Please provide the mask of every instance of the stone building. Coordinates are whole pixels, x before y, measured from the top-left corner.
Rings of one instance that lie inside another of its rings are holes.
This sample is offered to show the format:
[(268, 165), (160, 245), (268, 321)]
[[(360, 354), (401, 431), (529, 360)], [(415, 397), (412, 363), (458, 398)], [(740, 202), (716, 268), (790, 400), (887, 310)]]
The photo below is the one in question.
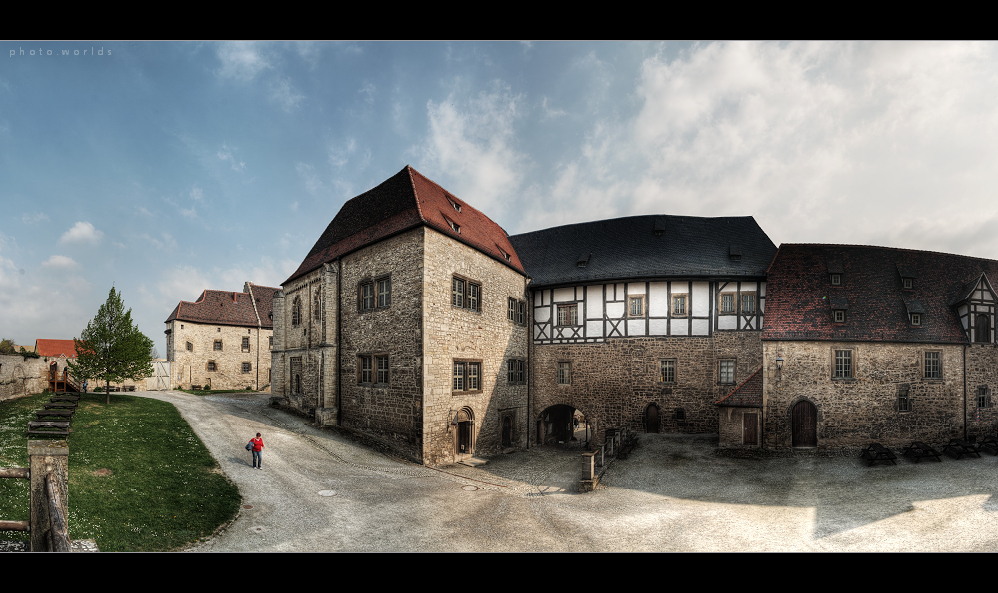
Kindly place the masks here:
[(203, 386), (210, 385), (212, 389), (246, 389), (259, 391), (266, 390), (271, 382), (271, 361), (270, 350), (273, 339), (273, 296), (280, 289), (261, 286), (246, 282), (241, 293), (206, 289), (195, 302), (181, 301), (166, 320), (167, 360), (170, 364), (171, 387), (189, 388), (193, 385)]
[(346, 202), (298, 268), (284, 283), (274, 299), (273, 393), (323, 424), (336, 424), (360, 430), (381, 439), (412, 460), (428, 464), (441, 464), (527, 445), (527, 363), (526, 274), (505, 232), (485, 215), (408, 166), (377, 187)]
[(998, 261), (931, 252), (864, 246), (783, 244), (769, 269), (767, 312), (762, 334), (763, 363), (761, 408), (764, 412), (761, 441), (768, 447), (857, 447), (874, 441), (897, 448), (916, 440), (939, 444), (953, 438), (992, 433), (998, 418), (991, 396), (998, 385), (998, 352), (995, 341), (996, 294), (991, 281), (998, 278)]
[(563, 226), (509, 237), (531, 279), (532, 344), (529, 357), (531, 405), (530, 418), (536, 431), (533, 442), (568, 440), (575, 411), (581, 411), (598, 441), (602, 441), (607, 428), (657, 432), (717, 433), (719, 424), (715, 403), (762, 365), (760, 334), (767, 308), (766, 270), (777, 248), (751, 217), (707, 218), (657, 215), (622, 218)]

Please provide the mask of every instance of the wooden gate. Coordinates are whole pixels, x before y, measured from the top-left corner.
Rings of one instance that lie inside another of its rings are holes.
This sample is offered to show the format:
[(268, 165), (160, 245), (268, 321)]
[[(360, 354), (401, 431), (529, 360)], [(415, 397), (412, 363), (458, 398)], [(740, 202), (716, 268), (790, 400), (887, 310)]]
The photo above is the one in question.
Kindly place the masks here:
[(161, 360), (153, 360), (153, 367), (154, 371), (151, 389), (157, 391), (168, 391), (172, 388), (170, 386), (171, 380), (171, 365), (169, 361)]
[(758, 413), (743, 413), (743, 445), (758, 445)]
[(791, 417), (792, 443), (792, 447), (817, 447), (817, 415), (815, 406), (807, 401), (799, 401), (792, 409)]

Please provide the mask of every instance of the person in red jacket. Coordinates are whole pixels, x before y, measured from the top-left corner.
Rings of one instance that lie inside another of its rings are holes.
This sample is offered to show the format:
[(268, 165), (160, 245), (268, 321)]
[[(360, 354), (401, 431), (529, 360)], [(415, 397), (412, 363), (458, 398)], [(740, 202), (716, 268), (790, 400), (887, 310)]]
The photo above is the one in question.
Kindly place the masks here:
[(255, 438), (250, 440), (250, 444), (252, 445), (253, 467), (256, 469), (262, 470), (262, 450), (264, 447), (263, 441), (261, 437), (261, 433), (257, 433)]

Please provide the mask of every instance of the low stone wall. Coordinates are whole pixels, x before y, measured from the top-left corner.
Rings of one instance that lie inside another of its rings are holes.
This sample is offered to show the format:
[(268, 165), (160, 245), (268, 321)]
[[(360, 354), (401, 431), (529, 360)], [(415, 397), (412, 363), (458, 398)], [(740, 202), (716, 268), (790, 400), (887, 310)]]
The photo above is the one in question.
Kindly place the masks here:
[(0, 355), (0, 401), (24, 396), (42, 392), (47, 386), (47, 371), (48, 363), (42, 358), (29, 358), (25, 359), (18, 355)]

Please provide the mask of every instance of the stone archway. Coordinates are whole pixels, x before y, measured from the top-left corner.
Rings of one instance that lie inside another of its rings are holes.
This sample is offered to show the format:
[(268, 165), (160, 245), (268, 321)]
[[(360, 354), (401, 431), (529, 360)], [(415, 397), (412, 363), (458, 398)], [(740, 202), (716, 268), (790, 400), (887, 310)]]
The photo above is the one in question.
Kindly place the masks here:
[(649, 433), (656, 433), (660, 432), (660, 411), (658, 405), (654, 402), (649, 404), (646, 408), (644, 416), (645, 431)]
[(470, 407), (464, 407), (459, 410), (456, 419), (457, 428), (455, 436), (455, 456), (458, 458), (470, 457), (474, 452), (474, 414)]
[(589, 416), (582, 411), (567, 404), (554, 404), (544, 409), (537, 419), (537, 443), (564, 446), (576, 447), (583, 446), (593, 439), (594, 427)]

